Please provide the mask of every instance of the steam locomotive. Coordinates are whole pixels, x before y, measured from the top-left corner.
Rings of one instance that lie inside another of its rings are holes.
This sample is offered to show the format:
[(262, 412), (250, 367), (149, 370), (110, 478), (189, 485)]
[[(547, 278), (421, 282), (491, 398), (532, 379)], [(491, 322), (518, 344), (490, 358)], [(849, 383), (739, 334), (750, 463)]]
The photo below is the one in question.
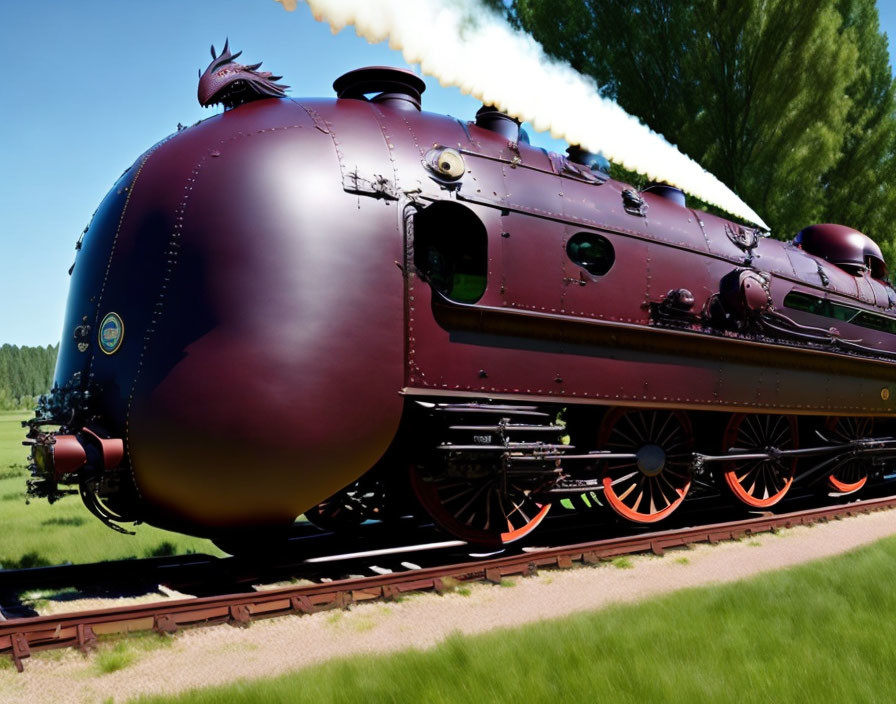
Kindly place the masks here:
[(199, 80), (199, 101), (225, 110), (150, 147), (113, 185), (78, 243), (54, 386), (28, 424), (32, 458), (29, 493), (52, 500), (78, 491), (91, 511), (113, 528), (134, 521), (248, 546), (290, 525), (300, 513), (325, 528), (342, 529), (404, 512), (408, 504), (455, 537), (480, 545), (501, 545), (529, 535), (561, 498), (580, 508), (607, 507), (633, 523), (652, 523), (668, 517), (690, 496), (723, 494), (754, 509), (774, 506), (796, 485), (845, 496), (885, 474), (896, 453), (891, 426), (896, 407), (896, 302), (879, 247), (861, 232), (835, 224), (811, 225), (785, 244), (752, 227), (689, 207), (682, 191), (663, 183), (639, 190), (611, 179), (601, 158), (574, 146), (563, 156), (531, 146), (518, 121), (485, 105), (470, 122), (420, 111), (424, 82), (409, 71), (378, 66), (354, 70), (335, 80), (336, 99), (287, 99), (280, 78), (241, 63), (226, 45)]

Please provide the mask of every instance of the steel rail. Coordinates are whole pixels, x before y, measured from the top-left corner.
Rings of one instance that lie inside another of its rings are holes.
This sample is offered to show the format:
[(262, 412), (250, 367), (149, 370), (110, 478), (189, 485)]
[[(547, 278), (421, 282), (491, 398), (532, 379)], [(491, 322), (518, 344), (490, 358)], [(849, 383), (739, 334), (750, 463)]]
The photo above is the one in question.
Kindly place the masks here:
[(527, 551), (518, 554), (490, 559), (381, 575), (247, 593), (185, 599), (0, 621), (0, 654), (10, 656), (19, 672), (23, 671), (23, 660), (38, 650), (73, 647), (85, 650), (95, 647), (99, 635), (151, 630), (169, 634), (185, 627), (226, 623), (236, 626), (246, 626), (254, 619), (348, 607), (352, 603), (377, 599), (393, 600), (407, 592), (430, 590), (442, 593), (458, 582), (483, 581), (498, 583), (506, 576), (532, 575), (542, 568), (569, 568), (575, 563), (593, 564), (616, 556), (640, 552), (662, 554), (666, 549), (702, 542), (712, 543), (781, 528), (872, 512), (896, 507), (896, 495), (853, 503), (706, 525)]

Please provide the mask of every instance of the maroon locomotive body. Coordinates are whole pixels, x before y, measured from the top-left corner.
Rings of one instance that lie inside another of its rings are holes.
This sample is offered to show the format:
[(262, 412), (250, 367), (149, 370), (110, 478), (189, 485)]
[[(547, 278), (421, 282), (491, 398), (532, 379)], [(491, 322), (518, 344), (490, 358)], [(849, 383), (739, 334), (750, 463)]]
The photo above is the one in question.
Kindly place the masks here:
[(559, 497), (608, 506), (636, 523), (661, 520), (695, 492), (724, 492), (751, 507), (772, 506), (797, 482), (846, 494), (887, 470), (896, 378), (896, 301), (879, 248), (863, 234), (835, 224), (808, 227), (791, 243), (776, 242), (751, 227), (688, 207), (681, 192), (664, 184), (637, 191), (610, 178), (596, 158), (576, 148), (564, 157), (530, 146), (514, 119), (486, 107), (470, 122), (420, 111), (421, 79), (398, 69), (372, 68), (350, 72), (336, 81), (337, 99), (286, 99), (272, 76), (238, 64), (226, 49), (203, 78), (200, 100), (225, 104), (225, 112), (174, 134), (139, 157), (109, 192), (79, 243), (53, 391), (31, 423), (33, 494), (55, 498), (77, 486), (89, 507), (109, 524), (136, 520), (199, 535), (228, 539), (289, 525), (299, 513), (329, 527), (395, 514), (406, 493), (446, 531), (474, 543), (506, 543), (529, 533)]

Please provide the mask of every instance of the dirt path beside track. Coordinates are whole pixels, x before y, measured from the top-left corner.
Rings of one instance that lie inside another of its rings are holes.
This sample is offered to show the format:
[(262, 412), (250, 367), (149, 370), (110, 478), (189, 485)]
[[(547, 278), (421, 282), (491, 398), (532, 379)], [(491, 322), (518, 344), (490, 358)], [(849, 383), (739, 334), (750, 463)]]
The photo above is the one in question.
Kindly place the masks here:
[(469, 593), (422, 594), (398, 603), (359, 604), (344, 612), (327, 612), (301, 617), (291, 616), (253, 623), (247, 630), (224, 625), (179, 633), (169, 646), (139, 651), (132, 663), (115, 672), (100, 674), (96, 655), (85, 657), (74, 651), (30, 657), (23, 675), (9, 669), (0, 670), (0, 701), (50, 702), (57, 704), (111, 701), (121, 703), (140, 694), (171, 693), (247, 678), (268, 677), (337, 657), (433, 646), (455, 632), (471, 634), (599, 608), (616, 603), (633, 602), (678, 589), (727, 582), (829, 556), (839, 554), (896, 533), (896, 509), (810, 527), (802, 527), (713, 546), (701, 545), (689, 550), (671, 551), (663, 557), (641, 556), (630, 558), (631, 569), (619, 569), (612, 564), (561, 571), (542, 572), (539, 576), (514, 580), (513, 588), (490, 585), (471, 585)]

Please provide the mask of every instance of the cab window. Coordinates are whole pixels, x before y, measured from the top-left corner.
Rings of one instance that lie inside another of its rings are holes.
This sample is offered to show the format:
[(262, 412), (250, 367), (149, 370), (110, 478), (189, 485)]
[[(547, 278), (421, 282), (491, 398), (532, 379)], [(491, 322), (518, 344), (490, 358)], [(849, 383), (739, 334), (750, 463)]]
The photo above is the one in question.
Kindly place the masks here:
[(413, 222), (414, 244), (414, 264), (419, 275), (435, 289), (451, 300), (462, 303), (475, 303), (483, 296), (487, 285), (488, 257), (488, 240), (486, 228), (479, 218), (469, 209), (456, 203), (441, 202), (433, 204), (416, 214)]

